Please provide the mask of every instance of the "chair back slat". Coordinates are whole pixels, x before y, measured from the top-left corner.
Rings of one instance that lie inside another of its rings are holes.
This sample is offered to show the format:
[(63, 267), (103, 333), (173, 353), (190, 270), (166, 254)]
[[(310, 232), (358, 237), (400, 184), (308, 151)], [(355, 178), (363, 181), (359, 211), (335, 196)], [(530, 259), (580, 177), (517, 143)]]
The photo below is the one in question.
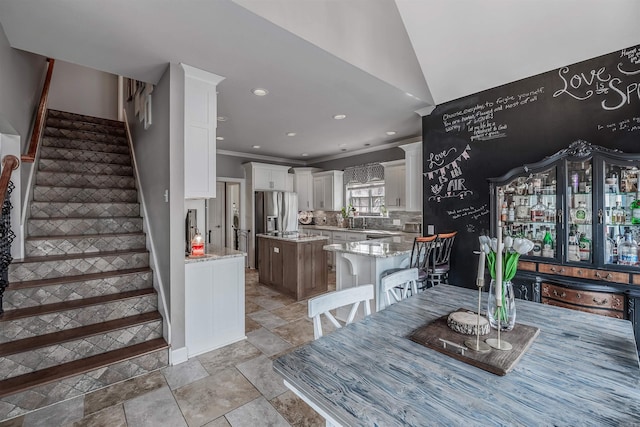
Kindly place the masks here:
[(449, 263), (451, 252), (453, 245), (457, 232), (453, 232), (449, 233), (442, 233), (437, 235), (437, 241), (435, 247), (433, 258), (434, 267), (435, 266)]
[(414, 267), (409, 269), (402, 270), (388, 275), (381, 279), (381, 294), (384, 295), (385, 305), (388, 306), (396, 302), (398, 302), (417, 292), (416, 285), (419, 275), (418, 269)]
[(314, 329), (314, 340), (323, 336), (321, 321), (321, 315), (325, 315), (330, 322), (337, 328), (343, 327), (329, 311), (333, 310), (351, 305), (351, 309), (345, 324), (352, 323), (361, 302), (364, 307), (364, 311), (367, 316), (371, 314), (370, 306), (370, 302), (374, 297), (374, 288), (372, 284), (368, 284), (326, 294), (313, 298), (308, 301), (308, 316), (313, 319)]

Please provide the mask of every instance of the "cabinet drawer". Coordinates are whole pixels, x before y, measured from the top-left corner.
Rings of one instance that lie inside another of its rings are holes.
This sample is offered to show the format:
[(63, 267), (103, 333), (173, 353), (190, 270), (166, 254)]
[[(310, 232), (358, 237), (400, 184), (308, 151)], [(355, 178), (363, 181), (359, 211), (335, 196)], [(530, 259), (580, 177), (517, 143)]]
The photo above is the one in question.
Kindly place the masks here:
[(518, 264), (518, 269), (520, 270), (531, 271), (535, 272), (536, 270), (536, 263), (527, 261), (519, 261)]
[(540, 263), (542, 264), (538, 264), (538, 271), (542, 273), (554, 274), (558, 275), (571, 276), (572, 274), (572, 268), (570, 267), (556, 265), (548, 264), (544, 264)]
[(547, 283), (542, 283), (542, 297), (552, 299), (566, 303), (603, 309), (624, 310), (624, 296), (619, 294), (578, 290), (566, 288), (561, 286), (554, 285)]
[(633, 274), (632, 281), (633, 284), (636, 285), (640, 285), (640, 274)]
[(629, 273), (606, 271), (604, 270), (588, 269), (580, 267), (573, 267), (573, 277), (584, 278), (595, 280), (598, 280), (616, 283), (622, 283), (629, 284)]
[(567, 303), (544, 297), (542, 299), (542, 303), (545, 304), (586, 312), (620, 319), (625, 319), (622, 311), (602, 309), (587, 307), (579, 306)]

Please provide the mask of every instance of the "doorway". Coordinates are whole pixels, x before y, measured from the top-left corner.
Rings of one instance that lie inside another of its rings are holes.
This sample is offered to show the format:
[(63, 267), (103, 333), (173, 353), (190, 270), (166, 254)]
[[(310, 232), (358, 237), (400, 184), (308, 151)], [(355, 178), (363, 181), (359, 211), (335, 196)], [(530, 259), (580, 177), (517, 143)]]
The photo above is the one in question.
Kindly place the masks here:
[(211, 198), (206, 200), (207, 235), (207, 243), (212, 244), (218, 247), (225, 247), (242, 250), (237, 238), (238, 231), (242, 229), (241, 218), (241, 208), (240, 198), (242, 182), (232, 181), (226, 181), (218, 180), (216, 186), (216, 198)]

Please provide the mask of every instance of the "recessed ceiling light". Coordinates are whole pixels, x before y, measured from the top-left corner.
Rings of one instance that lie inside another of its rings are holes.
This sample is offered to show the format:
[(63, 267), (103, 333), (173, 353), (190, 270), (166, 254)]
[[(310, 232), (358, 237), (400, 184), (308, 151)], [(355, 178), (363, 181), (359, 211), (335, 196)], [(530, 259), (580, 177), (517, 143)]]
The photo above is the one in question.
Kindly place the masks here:
[(301, 156), (303, 157), (307, 157), (308, 155), (308, 153), (302, 153)]
[(255, 149), (259, 149), (262, 147), (259, 145), (253, 145), (253, 148)]
[(291, 137), (296, 136), (296, 133), (294, 132), (288, 132), (287, 131), (286, 136)]
[(333, 116), (334, 119), (339, 120), (345, 119), (347, 116), (344, 114), (337, 114)]
[(216, 140), (223, 141), (224, 139), (224, 137), (220, 136), (216, 136)]
[(341, 150), (342, 152), (346, 152), (348, 150), (346, 148), (342, 148)]
[(347, 144), (345, 143), (341, 143), (343, 144), (339, 144), (339, 147), (346, 147)]
[(394, 131), (386, 131), (386, 134), (390, 136), (394, 135), (398, 132)]
[(218, 116), (217, 119), (217, 121), (221, 122), (225, 122), (229, 119), (227, 117), (223, 116)]
[(257, 96), (265, 96), (269, 93), (268, 90), (261, 88), (256, 88), (251, 90), (252, 93)]
[(368, 143), (365, 143), (364, 146), (366, 147), (368, 147), (372, 144)]

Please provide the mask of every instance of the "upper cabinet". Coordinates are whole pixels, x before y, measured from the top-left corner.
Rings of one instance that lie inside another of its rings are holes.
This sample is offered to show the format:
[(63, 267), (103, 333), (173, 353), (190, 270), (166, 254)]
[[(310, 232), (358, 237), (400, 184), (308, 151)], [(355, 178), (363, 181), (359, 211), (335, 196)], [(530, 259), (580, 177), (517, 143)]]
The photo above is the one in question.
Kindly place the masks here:
[(288, 175), (289, 166), (284, 166), (256, 163), (249, 163), (252, 173), (253, 191), (291, 191), (292, 187), (290, 183), (290, 179)]
[(313, 173), (313, 203), (314, 209), (328, 210), (333, 211), (340, 210), (343, 206), (344, 202), (344, 198), (343, 194), (344, 190), (343, 176), (344, 172), (340, 171), (326, 171)]
[(406, 173), (405, 160), (397, 160), (395, 161), (385, 162), (381, 163), (384, 168), (385, 201), (385, 205), (388, 210), (404, 210), (407, 202), (405, 189), (406, 185)]
[(422, 203), (423, 171), (422, 146), (422, 142), (416, 142), (399, 146), (405, 151), (405, 199), (406, 197), (405, 208), (406, 211), (413, 211), (422, 212)]
[(313, 192), (313, 173), (321, 170), (317, 168), (303, 167), (293, 168), (294, 174), (294, 190), (298, 196), (298, 211), (309, 211), (314, 209)]
[(184, 64), (180, 64), (184, 71), (184, 151), (185, 173), (185, 198), (216, 198), (216, 129), (217, 125), (216, 86), (225, 78)]

